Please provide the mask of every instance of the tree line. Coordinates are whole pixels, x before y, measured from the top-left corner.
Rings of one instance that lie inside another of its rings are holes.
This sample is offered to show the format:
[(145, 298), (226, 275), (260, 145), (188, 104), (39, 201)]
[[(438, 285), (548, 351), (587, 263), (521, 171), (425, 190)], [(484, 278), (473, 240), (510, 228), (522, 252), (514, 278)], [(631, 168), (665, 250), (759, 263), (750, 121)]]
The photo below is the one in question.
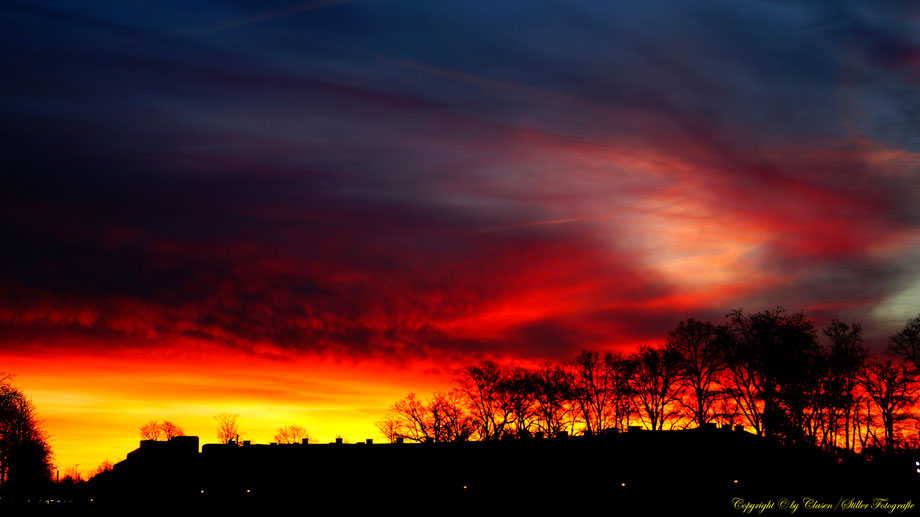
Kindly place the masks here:
[(0, 371), (0, 490), (5, 495), (26, 495), (45, 486), (51, 481), (52, 463), (52, 453), (47, 432), (43, 429), (42, 422), (38, 419), (32, 401), (19, 389), (12, 384), (12, 375)]
[(658, 346), (644, 346), (630, 354), (584, 350), (574, 360), (532, 369), (500, 365), (488, 361), (466, 367), (453, 389), (423, 400), (414, 393), (395, 403), (377, 427), (389, 440), (436, 442), (530, 437), (538, 432), (553, 437), (561, 432), (591, 435), (636, 425), (653, 430), (695, 428), (707, 424), (740, 425), (749, 431), (787, 444), (804, 444), (864, 453), (918, 447), (918, 398), (920, 390), (920, 316), (908, 321), (904, 328), (890, 338), (886, 359), (871, 357), (863, 342), (861, 325), (834, 320), (819, 330), (802, 312), (791, 314), (780, 308), (753, 313), (732, 309), (721, 323), (689, 319), (679, 322)]
[[(182, 428), (168, 420), (161, 421), (152, 420), (139, 428), (141, 440), (167, 441), (177, 436), (184, 436), (185, 434)], [(214, 416), (217, 423), (216, 434), (219, 443), (238, 443), (241, 435), (240, 428), (238, 421), (239, 414), (222, 413)], [(299, 425), (284, 425), (278, 428), (273, 438), (275, 443), (284, 444), (302, 443), (302, 440), (310, 438), (306, 429)]]

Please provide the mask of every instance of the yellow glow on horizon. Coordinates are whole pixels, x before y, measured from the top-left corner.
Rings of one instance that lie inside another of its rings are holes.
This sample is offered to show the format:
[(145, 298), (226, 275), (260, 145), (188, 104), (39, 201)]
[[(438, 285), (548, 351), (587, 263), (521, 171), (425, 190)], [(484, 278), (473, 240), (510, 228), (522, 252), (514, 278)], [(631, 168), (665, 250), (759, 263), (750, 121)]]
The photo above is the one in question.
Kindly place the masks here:
[(3, 370), (16, 374), (13, 383), (31, 398), (50, 435), (56, 463), (62, 470), (76, 464), (83, 473), (90, 473), (105, 460), (117, 462), (139, 446), (139, 427), (151, 420), (169, 420), (180, 426), (186, 434), (198, 436), (202, 444), (217, 442), (215, 415), (225, 412), (239, 414), (240, 439), (269, 444), (278, 428), (284, 425), (304, 426), (313, 442), (326, 443), (341, 435), (346, 441), (385, 440), (373, 423), (383, 418), (389, 406), (412, 391), (426, 399), (432, 392), (452, 387), (453, 373), (436, 365), (416, 363), (402, 366), (377, 361), (345, 362), (312, 356), (280, 361), (224, 351), (220, 356), (213, 351), (209, 357), (181, 354), (170, 359), (109, 354), (101, 358), (75, 352), (42, 355), (6, 353), (3, 358)]

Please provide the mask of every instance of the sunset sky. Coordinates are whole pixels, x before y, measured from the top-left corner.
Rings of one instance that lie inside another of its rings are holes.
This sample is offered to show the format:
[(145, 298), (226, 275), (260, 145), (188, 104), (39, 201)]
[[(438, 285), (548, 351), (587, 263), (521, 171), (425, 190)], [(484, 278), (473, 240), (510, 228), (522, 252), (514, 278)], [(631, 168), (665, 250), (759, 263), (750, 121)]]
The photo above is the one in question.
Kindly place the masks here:
[(802, 310), (820, 326), (833, 317), (863, 324), (868, 346), (881, 354), (889, 336), (920, 312), (920, 8), (910, 1), (510, 1), (470, 2), (333, 0), (303, 3), (254, 1), (47, 2), (5, 2), (0, 9), (2, 175), (0, 186), (0, 370), (16, 374), (15, 384), (31, 396), (50, 433), (58, 465), (90, 470), (106, 459), (117, 461), (137, 445), (139, 427), (150, 419), (170, 419), (206, 443), (216, 440), (214, 414), (238, 413), (245, 438), (267, 443), (280, 425), (301, 424), (318, 440), (381, 438), (374, 426), (390, 404), (412, 391), (424, 396), (448, 387), (462, 366), (485, 358), (527, 364), (571, 359), (582, 349), (629, 351), (659, 341), (684, 317), (719, 320), (732, 308)]

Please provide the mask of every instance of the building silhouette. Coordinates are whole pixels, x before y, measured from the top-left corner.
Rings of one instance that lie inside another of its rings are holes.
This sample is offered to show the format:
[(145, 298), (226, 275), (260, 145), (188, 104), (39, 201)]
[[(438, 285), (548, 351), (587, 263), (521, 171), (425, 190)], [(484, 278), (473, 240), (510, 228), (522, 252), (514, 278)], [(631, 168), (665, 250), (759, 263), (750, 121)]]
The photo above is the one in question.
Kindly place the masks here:
[(543, 438), (539, 433), (530, 438), (481, 442), (428, 443), (377, 443), (283, 444), (205, 444), (200, 450), (197, 436), (175, 437), (168, 441), (145, 441), (123, 461), (91, 480), (85, 495), (94, 505), (127, 508), (161, 506), (226, 507), (240, 510), (273, 507), (302, 507), (307, 510), (330, 504), (345, 511), (371, 511), (387, 508), (403, 508), (415, 515), (448, 514), (483, 510), (548, 513), (603, 508), (655, 513), (703, 508), (711, 515), (740, 513), (732, 506), (736, 500), (759, 501), (800, 498), (837, 501), (841, 498), (904, 498), (920, 493), (920, 474), (908, 456), (868, 464), (860, 456), (842, 456), (814, 448), (781, 446), (737, 428), (708, 426), (695, 430), (607, 432), (593, 436)]

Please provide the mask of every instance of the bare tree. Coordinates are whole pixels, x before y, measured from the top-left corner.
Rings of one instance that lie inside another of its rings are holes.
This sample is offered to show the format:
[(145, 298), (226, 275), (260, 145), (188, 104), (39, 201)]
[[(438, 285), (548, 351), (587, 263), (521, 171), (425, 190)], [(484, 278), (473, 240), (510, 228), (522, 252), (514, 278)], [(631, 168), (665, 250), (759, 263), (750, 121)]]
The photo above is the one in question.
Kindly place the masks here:
[(169, 440), (174, 437), (179, 436), (184, 436), (184, 431), (177, 425), (170, 421), (167, 420), (162, 422), (159, 426), (165, 440)]
[(113, 470), (113, 466), (112, 462), (108, 460), (105, 460), (97, 466), (95, 470), (91, 473), (90, 477), (92, 477), (100, 474), (106, 472)]
[(691, 319), (679, 322), (677, 327), (669, 332), (666, 343), (680, 354), (680, 382), (687, 389), (689, 397), (680, 398), (680, 402), (690, 413), (695, 424), (699, 427), (708, 422), (714, 417), (713, 406), (721, 394), (718, 384), (719, 376), (726, 366), (725, 348), (726, 334), (725, 329), (708, 322)]
[(159, 424), (156, 420), (152, 420), (147, 423), (141, 427), (139, 429), (142, 440), (158, 440), (162, 437), (163, 431)]
[(425, 404), (419, 400), (415, 393), (410, 393), (406, 398), (394, 404), (388, 417), (394, 422), (395, 436), (417, 442), (432, 442), (436, 440), (436, 432), (432, 429), (434, 425), (431, 421)]
[(800, 313), (788, 315), (782, 307), (745, 315), (739, 308), (726, 315), (729, 321), (727, 327), (730, 337), (726, 375), (727, 391), (734, 400), (738, 409), (757, 433), (788, 442), (805, 440), (809, 417), (813, 417), (814, 398), (819, 392), (820, 377), (815, 374), (820, 362), (821, 352), (813, 324)]
[(404, 399), (394, 404), (385, 419), (378, 423), (378, 427), (391, 441), (398, 437), (418, 442), (466, 441), (475, 432), (476, 426), (474, 419), (463, 409), (463, 397), (457, 390), (446, 393), (438, 393), (427, 403), (421, 401), (416, 394), (411, 393)]
[(83, 474), (79, 469), (79, 465), (72, 465), (65, 470), (64, 480), (62, 481), (73, 483), (79, 483), (84, 481)]
[(463, 393), (471, 409), (471, 416), (476, 423), (478, 437), (483, 440), (489, 440), (498, 439), (514, 421), (513, 412), (509, 403), (508, 384), (506, 380), (507, 372), (493, 362), (484, 362), (479, 365), (468, 367), (458, 382)]
[(863, 345), (862, 328), (858, 323), (849, 325), (835, 318), (822, 331), (831, 341), (828, 355), (828, 370), (824, 378), (825, 408), (825, 427), (821, 445), (829, 447), (836, 446), (842, 420), (844, 448), (851, 449), (855, 448), (855, 441), (851, 435), (854, 414), (858, 406), (859, 400), (856, 393), (856, 389), (859, 383), (859, 375), (868, 357), (868, 352)]
[(853, 419), (855, 436), (859, 443), (860, 450), (864, 452), (869, 444), (870, 439), (874, 439), (872, 409), (873, 404), (870, 397), (862, 393), (857, 396)]
[(616, 428), (624, 430), (628, 427), (630, 418), (634, 414), (633, 397), (633, 379), (638, 369), (638, 363), (632, 357), (624, 357), (620, 354), (609, 354), (605, 357), (605, 361), (609, 360), (612, 364), (613, 375), (611, 381), (610, 389), (612, 394), (611, 402), (613, 406), (613, 422)]
[(913, 365), (915, 371), (920, 372), (920, 314), (918, 316), (908, 321), (903, 329), (889, 338), (889, 353), (907, 360)]
[(566, 429), (572, 419), (571, 415), (573, 411), (572, 402), (574, 398), (572, 386), (569, 377), (562, 366), (547, 364), (533, 376), (536, 402), (537, 428), (551, 436), (553, 436)]
[(380, 431), (391, 443), (395, 443), (401, 436), (400, 431), (400, 420), (395, 414), (389, 414), (384, 417), (384, 419), (375, 423), (375, 425)]
[(665, 422), (676, 416), (680, 412), (673, 406), (679, 401), (680, 389), (679, 377), (680, 369), (680, 354), (672, 347), (657, 348), (642, 346), (633, 358), (637, 365), (636, 373), (633, 378), (634, 403), (638, 412), (644, 413), (652, 430), (660, 430), (664, 428)]
[(309, 436), (303, 427), (295, 425), (288, 425), (280, 427), (274, 436), (274, 441), (280, 444), (292, 444), (301, 443), (304, 438), (309, 439)]
[[(730, 341), (727, 368), (722, 378), (725, 393), (731, 397), (733, 414), (740, 415), (757, 435), (764, 435), (762, 415), (763, 411), (762, 384), (761, 376), (754, 350), (746, 342), (746, 335), (740, 336), (736, 336)], [(746, 328), (740, 331), (746, 333)]]
[(475, 421), (464, 408), (462, 393), (457, 390), (452, 390), (448, 392), (436, 394), (431, 403), (431, 412), (440, 422), (440, 441), (467, 441), (475, 433), (476, 427)]
[(229, 443), (232, 441), (238, 441), (239, 433), (238, 419), (239, 415), (237, 414), (222, 413), (213, 417), (218, 421), (217, 434), (218, 440), (222, 443)]
[(909, 410), (917, 401), (917, 394), (916, 377), (907, 365), (894, 363), (890, 361), (883, 362), (870, 361), (864, 371), (861, 381), (868, 396), (874, 403), (882, 420), (884, 435), (884, 448), (889, 451), (898, 447), (897, 427), (896, 423), (909, 418)]
[(167, 420), (160, 423), (156, 420), (152, 420), (139, 428), (142, 440), (169, 440), (174, 437), (179, 436), (184, 436), (184, 431), (178, 426), (172, 422)]
[(537, 385), (537, 376), (532, 372), (524, 368), (515, 368), (509, 371), (503, 382), (503, 389), (507, 395), (507, 406), (514, 415), (514, 434), (518, 436), (525, 436), (531, 433), (538, 416)]
[(615, 425), (615, 410), (612, 403), (615, 394), (612, 390), (615, 373), (613, 356), (608, 352), (602, 360), (598, 353), (584, 350), (567, 368), (571, 393), (580, 411), (587, 433), (600, 432), (607, 428)]

